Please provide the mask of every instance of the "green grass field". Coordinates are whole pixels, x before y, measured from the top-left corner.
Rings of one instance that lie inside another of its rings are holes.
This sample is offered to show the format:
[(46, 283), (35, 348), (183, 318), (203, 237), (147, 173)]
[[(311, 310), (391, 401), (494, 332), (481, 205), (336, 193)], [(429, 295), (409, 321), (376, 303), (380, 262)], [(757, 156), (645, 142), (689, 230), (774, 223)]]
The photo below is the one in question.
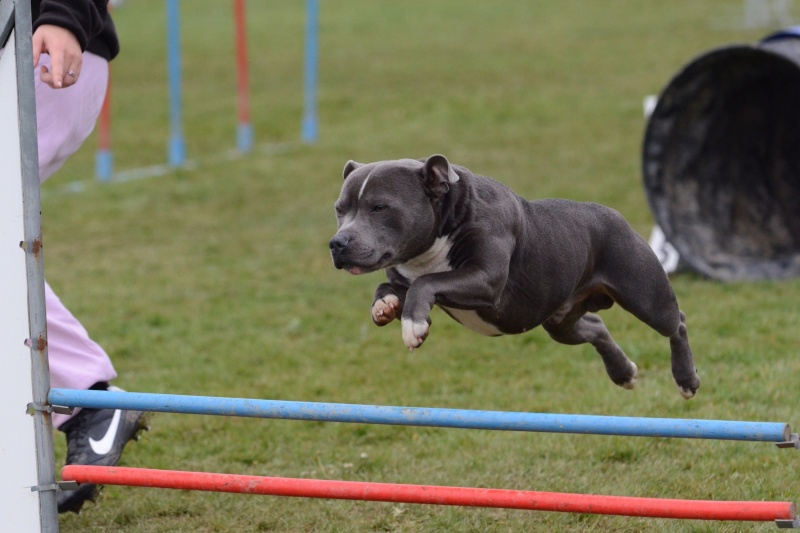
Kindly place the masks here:
[[(94, 138), (44, 187), (43, 204), (46, 273), (50, 284), (115, 360), (121, 388), (136, 391), (315, 401), (542, 412), (800, 422), (800, 305), (800, 281), (722, 284), (684, 273), (673, 278), (703, 382), (697, 397), (684, 402), (671, 379), (667, 340), (616, 307), (603, 315), (613, 335), (640, 368), (638, 388), (630, 392), (612, 385), (592, 348), (557, 345), (540, 329), (523, 336), (483, 339), (435, 310), (430, 339), (412, 354), (404, 348), (398, 327), (374, 328), (368, 315), (373, 291), (383, 274), (353, 277), (332, 268), (327, 243), (335, 230), (333, 211), (345, 162), (446, 154), (452, 161), (505, 182), (526, 198), (561, 197), (604, 203), (622, 212), (644, 236), (653, 224), (641, 183), (642, 97), (659, 91), (682, 65), (713, 46), (754, 41), (769, 30), (741, 30), (741, 1), (488, 2), (422, 1), (322, 2), (320, 37), (320, 141), (313, 146), (300, 143), (304, 2), (284, 0), (248, 3), (251, 76), (256, 149), (245, 157), (226, 157), (235, 145), (235, 76), (230, 2), (194, 0), (182, 3), (186, 146), (194, 166), (147, 179), (101, 185), (93, 179)], [(152, 429), (125, 451), (123, 465), (261, 475), (485, 487), (670, 498), (798, 501), (800, 455), (766, 444), (466, 431), (159, 414), (151, 418)], [(735, 524), (214, 494), (107, 486), (98, 504), (61, 518), (61, 531), (201, 532), (262, 531), (772, 531), (774, 524)], [(115, 14), (124, 50), (113, 66), (114, 154), (117, 171), (165, 163), (168, 131), (163, 1), (129, 0)], [(64, 462), (63, 436), (56, 434), (58, 462)]]

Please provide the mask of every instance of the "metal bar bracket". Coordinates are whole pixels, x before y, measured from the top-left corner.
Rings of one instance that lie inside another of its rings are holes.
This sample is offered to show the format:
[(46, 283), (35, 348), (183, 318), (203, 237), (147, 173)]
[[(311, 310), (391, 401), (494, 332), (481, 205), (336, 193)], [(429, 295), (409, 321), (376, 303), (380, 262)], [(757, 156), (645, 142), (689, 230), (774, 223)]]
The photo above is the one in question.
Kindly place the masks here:
[(780, 448), (789, 448), (800, 449), (800, 434), (796, 433), (791, 433), (790, 440), (782, 442), (776, 443), (776, 446)]
[(778, 528), (785, 529), (800, 529), (800, 519), (795, 518), (793, 519), (779, 519), (775, 521)]
[(48, 485), (36, 485), (31, 488), (31, 492), (42, 492), (50, 490), (60, 491), (65, 490), (77, 490), (80, 485), (77, 481), (60, 481), (57, 483), (52, 483)]
[(73, 413), (74, 409), (70, 407), (54, 405), (44, 405), (33, 402), (27, 403), (27, 409), (29, 414), (33, 414), (33, 412), (38, 411), (50, 413), (56, 413), (70, 415)]
[(58, 487), (60, 491), (70, 491), (77, 490), (80, 485), (77, 481), (62, 481), (57, 483)]
[(31, 492), (56, 491), (68, 491), (77, 490), (79, 487), (79, 483), (75, 481), (62, 481), (54, 484), (31, 486)]

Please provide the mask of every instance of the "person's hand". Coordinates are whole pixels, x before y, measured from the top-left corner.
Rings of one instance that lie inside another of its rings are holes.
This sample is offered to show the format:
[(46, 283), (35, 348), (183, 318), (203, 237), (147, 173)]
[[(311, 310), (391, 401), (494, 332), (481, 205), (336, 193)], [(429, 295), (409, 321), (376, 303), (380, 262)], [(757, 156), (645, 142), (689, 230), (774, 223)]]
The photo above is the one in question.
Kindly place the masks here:
[(79, 77), (82, 64), (82, 53), (79, 42), (73, 33), (66, 29), (55, 25), (41, 25), (33, 35), (33, 48), (34, 68), (38, 66), (40, 55), (48, 52), (51, 61), (49, 70), (43, 65), (40, 71), (40, 80), (55, 89), (68, 87), (75, 84)]

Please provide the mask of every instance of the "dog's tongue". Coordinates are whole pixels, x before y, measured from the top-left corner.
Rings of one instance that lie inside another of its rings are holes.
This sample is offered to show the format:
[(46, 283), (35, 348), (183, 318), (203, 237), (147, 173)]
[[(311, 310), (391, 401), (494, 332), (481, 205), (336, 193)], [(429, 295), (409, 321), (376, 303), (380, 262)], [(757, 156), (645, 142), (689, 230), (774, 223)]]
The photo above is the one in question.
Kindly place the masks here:
[(362, 271), (360, 267), (356, 266), (352, 266), (348, 268), (347, 267), (347, 271), (353, 275), (358, 275), (362, 274)]

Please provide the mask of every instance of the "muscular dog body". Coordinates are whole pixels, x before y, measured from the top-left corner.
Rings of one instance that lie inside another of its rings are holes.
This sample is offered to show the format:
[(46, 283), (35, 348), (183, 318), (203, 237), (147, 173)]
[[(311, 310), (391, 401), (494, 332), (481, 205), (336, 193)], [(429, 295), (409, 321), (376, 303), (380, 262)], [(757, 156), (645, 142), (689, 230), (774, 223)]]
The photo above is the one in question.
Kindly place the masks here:
[(685, 322), (666, 274), (649, 246), (616, 211), (600, 205), (553, 199), (533, 201), (523, 199), (498, 182), (449, 163), (444, 156), (435, 155), (423, 161), (407, 159), (362, 164), (351, 161), (345, 166), (343, 187), (336, 203), (338, 231), (329, 243), (335, 267), (359, 274), (385, 269), (388, 280), (377, 287), (371, 315), (379, 326), (401, 317), (403, 341), (410, 350), (419, 347), (428, 335), (431, 309), (436, 304), (462, 325), (486, 335), (518, 334), (542, 325), (554, 340), (566, 344), (591, 343), (601, 356), (611, 380), (622, 387), (633, 388), (638, 369), (615, 342), (596, 312), (616, 303), (670, 340), (673, 375), (684, 398), (691, 398), (700, 387), (687, 337)]

